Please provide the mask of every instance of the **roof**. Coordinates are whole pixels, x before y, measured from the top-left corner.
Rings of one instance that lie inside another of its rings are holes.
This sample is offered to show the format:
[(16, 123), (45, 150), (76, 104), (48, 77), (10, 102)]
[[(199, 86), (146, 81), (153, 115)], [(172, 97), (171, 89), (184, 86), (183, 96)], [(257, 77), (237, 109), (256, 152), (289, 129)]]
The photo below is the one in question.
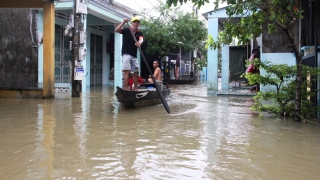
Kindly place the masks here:
[[(122, 19), (123, 18), (131, 18), (134, 14), (138, 14), (138, 12), (124, 5), (119, 3), (112, 0), (107, 1), (103, 0), (87, 0), (88, 7), (89, 9), (89, 5), (92, 5), (100, 9), (108, 12), (109, 13)], [(74, 0), (63, 0), (63, 2), (57, 2), (56, 7), (56, 9), (60, 9), (60, 10), (73, 8), (73, 4)]]
[(216, 17), (225, 18), (229, 16), (226, 14), (226, 10), (227, 6), (223, 6), (225, 7), (222, 7), (216, 10), (211, 10), (207, 12), (203, 13), (202, 14), (203, 18), (204, 17), (207, 21), (209, 16), (212, 17)]

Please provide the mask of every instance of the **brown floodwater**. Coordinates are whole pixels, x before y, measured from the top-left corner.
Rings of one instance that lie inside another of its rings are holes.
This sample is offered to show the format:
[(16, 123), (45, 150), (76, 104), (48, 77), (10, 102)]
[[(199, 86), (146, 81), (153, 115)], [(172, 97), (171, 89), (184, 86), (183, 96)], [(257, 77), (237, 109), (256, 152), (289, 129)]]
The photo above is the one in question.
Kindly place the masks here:
[(91, 88), (80, 98), (70, 98), (64, 93), (57, 93), (55, 99), (0, 99), (0, 179), (7, 180), (88, 179), (183, 179), (209, 179), (226, 180), (244, 179), (271, 180), (277, 179), (286, 180), (298, 179), (303, 180), (312, 180), (320, 178), (320, 126), (315, 123), (298, 123), (289, 118), (285, 118), (281, 116), (255, 112), (249, 109), (253, 102), (252, 97), (229, 97), (225, 96), (207, 97), (206, 86), (198, 83), (197, 85), (172, 85), (172, 91), (168, 103), (172, 112), (168, 115), (162, 105), (132, 109), (125, 109), (117, 101), (114, 95), (113, 88), (108, 86)]

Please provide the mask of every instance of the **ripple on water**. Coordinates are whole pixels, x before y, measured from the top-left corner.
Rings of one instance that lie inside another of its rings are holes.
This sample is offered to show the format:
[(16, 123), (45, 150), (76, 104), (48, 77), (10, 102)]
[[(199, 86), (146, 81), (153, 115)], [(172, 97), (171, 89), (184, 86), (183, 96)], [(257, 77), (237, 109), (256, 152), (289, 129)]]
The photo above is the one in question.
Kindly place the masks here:
[(320, 163), (319, 153), (320, 149), (320, 130), (318, 125), (298, 123), (281, 116), (255, 112), (249, 109), (253, 102), (251, 97), (207, 96), (205, 85), (194, 85), (173, 85), (171, 97), (167, 100), (171, 110), (171, 114), (166, 113), (162, 105), (132, 109), (125, 109), (116, 101), (112, 87), (91, 88), (80, 98), (64, 98), (32, 100), (26, 99), (0, 99), (0, 158), (0, 179), (49, 179), (109, 179), (318, 179), (320, 173), (317, 168)]

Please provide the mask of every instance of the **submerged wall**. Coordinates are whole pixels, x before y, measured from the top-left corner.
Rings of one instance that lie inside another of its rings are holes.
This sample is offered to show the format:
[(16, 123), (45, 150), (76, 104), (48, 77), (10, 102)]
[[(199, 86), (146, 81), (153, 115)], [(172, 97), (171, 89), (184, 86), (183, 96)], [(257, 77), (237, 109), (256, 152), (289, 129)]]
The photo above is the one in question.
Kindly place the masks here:
[(37, 24), (38, 12), (30, 9), (0, 9), (0, 88), (29, 88), (27, 87), (35, 88), (37, 87), (38, 77), (38, 41)]

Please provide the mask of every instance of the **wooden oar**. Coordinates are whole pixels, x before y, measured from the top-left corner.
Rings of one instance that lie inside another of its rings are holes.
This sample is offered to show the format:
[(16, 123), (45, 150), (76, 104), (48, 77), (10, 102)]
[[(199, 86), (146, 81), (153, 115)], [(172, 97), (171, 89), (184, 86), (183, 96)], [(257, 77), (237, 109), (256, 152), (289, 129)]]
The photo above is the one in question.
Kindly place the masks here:
[[(144, 62), (149, 72), (150, 75), (151, 73), (151, 77), (154, 83), (159, 96), (161, 100), (164, 107), (168, 113), (170, 113), (170, 109), (163, 95), (160, 87), (156, 81), (151, 70), (145, 57), (142, 51), (140, 46), (138, 46), (138, 48), (140, 52)], [(137, 40), (134, 35), (130, 28), (130, 26), (128, 22), (127, 21), (127, 25), (128, 25), (133, 38), (136, 44)]]

